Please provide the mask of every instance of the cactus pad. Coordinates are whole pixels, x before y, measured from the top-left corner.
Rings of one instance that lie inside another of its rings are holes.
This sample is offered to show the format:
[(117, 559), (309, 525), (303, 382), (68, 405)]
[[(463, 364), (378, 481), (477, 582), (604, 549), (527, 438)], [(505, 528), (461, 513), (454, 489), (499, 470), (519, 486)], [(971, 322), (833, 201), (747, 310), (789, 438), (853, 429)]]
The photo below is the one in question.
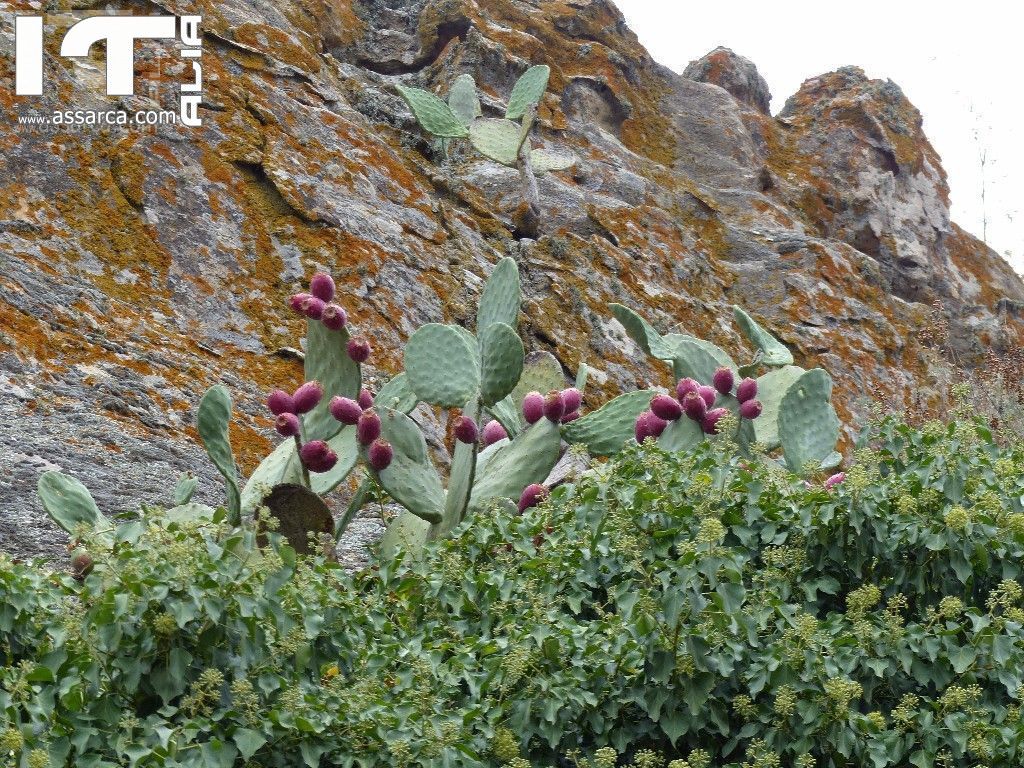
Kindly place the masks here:
[(701, 443), (704, 437), (703, 428), (695, 421), (685, 416), (669, 423), (657, 441), (662, 449), (672, 452), (693, 449)]
[[(459, 524), (463, 518), (468, 506), (477, 468), (477, 445), (456, 441), (449, 474), (449, 482), (445, 502), (444, 519), (437, 533), (447, 532)], [(462, 410), (462, 415), (475, 421), (479, 420), (480, 407), (475, 401), (466, 404)]]
[(490, 159), (507, 166), (514, 167), (518, 164), (518, 155), (522, 140), (520, 126), (510, 120), (502, 119), (482, 118), (474, 121), (469, 129), (471, 142), (479, 152)]
[(422, 127), (434, 136), (445, 138), (459, 138), (467, 136), (468, 132), (466, 127), (446, 103), (429, 91), (399, 85), (396, 89), (409, 106)]
[(481, 106), (474, 78), (468, 74), (463, 74), (455, 79), (449, 90), (448, 103), (452, 113), (467, 127), (478, 117), (482, 114)]
[(657, 393), (652, 390), (640, 390), (618, 396), (601, 407), (562, 427), (562, 435), (569, 444), (582, 443), (593, 456), (608, 456), (617, 453), (627, 441), (634, 436), (634, 429), (637, 416), (648, 408), (651, 398)]
[(762, 353), (761, 362), (765, 365), (774, 367), (792, 365), (794, 360), (791, 352), (771, 334), (763, 328), (746, 313), (740, 306), (733, 306), (734, 318), (744, 334), (758, 350)]
[(175, 505), (183, 505), (189, 503), (198, 485), (198, 481), (195, 477), (188, 473), (183, 473), (179, 478), (174, 491), (174, 501)]
[(332, 397), (339, 395), (353, 399), (357, 399), (361, 386), (361, 367), (348, 356), (346, 349), (350, 336), (346, 327), (336, 331), (329, 330), (320, 320), (310, 320), (307, 324), (307, 344), (304, 374), (306, 381), (319, 381), (323, 388), (324, 394), (317, 406), (303, 417), (306, 440), (328, 440), (340, 430), (341, 426), (329, 412), (329, 403)]
[(674, 337), (675, 353), (673, 357), (673, 366), (674, 374), (677, 379), (689, 377), (694, 379), (703, 384), (708, 384), (712, 381), (716, 368), (723, 366), (737, 371), (737, 365), (728, 354), (712, 343), (693, 337), (678, 335)]
[(762, 414), (753, 423), (755, 439), (769, 450), (779, 447), (779, 415), (784, 397), (789, 389), (806, 371), (798, 366), (784, 366), (770, 371), (757, 379), (758, 388), (757, 398), (762, 404)]
[(432, 526), (426, 521), (407, 510), (403, 510), (397, 517), (392, 520), (380, 542), (380, 551), (381, 559), (385, 561), (394, 559), (400, 549), (407, 552), (413, 557), (418, 557), (424, 546), (429, 539)]
[(47, 471), (40, 476), (37, 487), (38, 496), (44, 509), (54, 521), (67, 532), (72, 533), (77, 526), (85, 525), (96, 529), (104, 519), (88, 489), (78, 480), (57, 471)]
[(522, 117), (530, 106), (539, 104), (547, 87), (550, 74), (550, 67), (546, 65), (535, 65), (526, 70), (513, 87), (506, 110), (506, 117), (510, 120), (516, 120)]
[(321, 473), (312, 473), (310, 477), (312, 489), (317, 494), (326, 495), (346, 479), (354, 468), (359, 458), (359, 452), (356, 437), (356, 427), (348, 426), (329, 440), (328, 444), (337, 456), (337, 462), (329, 471)]
[(665, 361), (671, 362), (674, 357), (674, 347), (666, 343), (658, 332), (644, 319), (630, 308), (613, 302), (609, 306), (615, 319), (621, 323), (628, 334), (646, 354)]
[[(329, 509), (319, 495), (299, 484), (283, 484), (274, 487), (261, 502), (280, 523), (277, 532), (284, 537), (295, 551), (300, 554), (311, 554), (314, 550), (310, 543), (310, 534), (321, 535), (333, 535), (334, 521)], [(261, 545), (265, 545), (265, 537), (261, 537)]]
[(487, 281), (481, 296), (477, 318), (477, 333), (481, 336), (488, 326), (494, 323), (503, 323), (513, 328), (517, 328), (521, 297), (521, 288), (517, 264), (513, 258), (504, 257), (498, 263)]
[(513, 328), (503, 323), (498, 322), (489, 324), (480, 335), (481, 360), (481, 394), (484, 405), (493, 405), (511, 393), (520, 379), (523, 370), (525, 349), (521, 340)]
[(230, 395), (225, 387), (217, 385), (208, 390), (200, 402), (197, 415), (197, 428), (209, 457), (225, 480), (230, 521), (233, 525), (240, 522), (240, 496), (236, 468), (229, 437), (229, 426), (232, 408)]
[(410, 387), (419, 399), (432, 404), (447, 407), (460, 407), (475, 397), (480, 389), (479, 352), (471, 342), (472, 336), (459, 327), (432, 323), (421, 327), (411, 335), (405, 350), (405, 367)]
[(544, 351), (533, 351), (526, 356), (520, 378), (510, 395), (488, 409), (507, 431), (513, 437), (523, 429), (522, 408), (523, 399), (531, 391), (545, 393), (552, 390), (562, 390), (565, 385), (565, 378), (560, 363), (551, 353)]
[(280, 484), (299, 483), (302, 478), (301, 466), (294, 441), (289, 439), (279, 444), (271, 453), (264, 458), (246, 483), (241, 493), (241, 510), (247, 514), (252, 513), (258, 506), (267, 489)]
[(417, 407), (418, 399), (409, 385), (407, 374), (403, 372), (396, 375), (380, 388), (374, 400), (376, 405), (393, 409), (407, 414)]
[(489, 499), (498, 498), (517, 499), (525, 486), (543, 481), (558, 461), (561, 451), (561, 439), (558, 427), (547, 419), (543, 419), (521, 433), (503, 448), (494, 452), (479, 471), (472, 491), (471, 508), (477, 509)]
[(550, 172), (566, 170), (574, 166), (578, 160), (577, 156), (570, 152), (540, 149), (530, 151), (530, 159), (533, 170), (539, 174)]
[(445, 507), (445, 495), (441, 479), (428, 457), (426, 444), (419, 426), (409, 417), (397, 411), (382, 408), (378, 410), (381, 420), (381, 434), (392, 446), (394, 454), (391, 464), (377, 475), (381, 484), (391, 497), (417, 515), (433, 525), (442, 521)]
[(823, 369), (813, 369), (802, 374), (789, 388), (782, 400), (778, 420), (779, 437), (788, 468), (799, 473), (807, 463), (812, 462), (818, 465), (833, 453), (840, 434), (840, 423), (830, 400), (832, 385), (831, 377)]

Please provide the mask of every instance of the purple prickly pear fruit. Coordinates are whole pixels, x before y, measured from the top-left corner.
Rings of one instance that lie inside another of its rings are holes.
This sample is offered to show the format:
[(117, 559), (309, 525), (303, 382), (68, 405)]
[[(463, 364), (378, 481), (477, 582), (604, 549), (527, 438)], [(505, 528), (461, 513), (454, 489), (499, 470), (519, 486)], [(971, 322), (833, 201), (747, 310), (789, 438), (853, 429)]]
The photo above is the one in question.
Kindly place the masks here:
[(735, 377), (733, 372), (729, 367), (722, 366), (717, 369), (713, 375), (712, 383), (715, 389), (722, 394), (731, 394), (735, 381)]
[(332, 278), (328, 275), (324, 273), (315, 273), (310, 282), (310, 293), (317, 298), (324, 302), (329, 302), (334, 298), (335, 290), (335, 284)]
[(313, 298), (311, 294), (303, 292), (294, 294), (290, 297), (289, 304), (292, 309), (297, 312), (303, 313), (303, 305), (306, 299)]
[(357, 439), (360, 444), (366, 446), (370, 445), (373, 441), (380, 437), (381, 431), (381, 420), (374, 410), (367, 410), (362, 413), (357, 422)]
[(551, 390), (544, 398), (543, 411), (545, 418), (557, 424), (565, 413), (565, 404), (561, 391)]
[(357, 424), (364, 410), (359, 403), (349, 398), (336, 396), (330, 400), (329, 409), (335, 419), (343, 424), (348, 426)]
[(688, 391), (682, 401), (682, 409), (690, 419), (698, 422), (702, 422), (707, 412), (707, 403), (698, 391)]
[(311, 319), (321, 319), (325, 305), (323, 301), (313, 296), (308, 296), (301, 302), (301, 312)]
[(333, 468), (338, 458), (335, 452), (324, 441), (316, 440), (305, 443), (300, 451), (300, 458), (303, 464), (309, 471), (319, 473), (326, 472)]
[(702, 422), (702, 429), (707, 434), (713, 435), (718, 433), (718, 421), (728, 413), (727, 408), (716, 408), (707, 412)]
[(323, 396), (323, 389), (320, 383), (316, 381), (311, 381), (303, 384), (296, 390), (292, 397), (294, 404), (294, 412), (298, 414), (304, 414), (309, 412), (315, 408), (319, 403)]
[(835, 486), (841, 484), (846, 478), (845, 472), (840, 472), (831, 476), (823, 482), (826, 489), (830, 489)]
[(274, 390), (268, 397), (266, 403), (268, 408), (276, 417), (284, 413), (294, 413), (295, 409), (294, 398), (289, 394), (281, 390)]
[(666, 394), (658, 394), (651, 399), (650, 406), (650, 410), (658, 417), (666, 421), (674, 421), (680, 418), (682, 414), (682, 408), (678, 400)]
[(647, 419), (649, 432), (652, 437), (660, 437), (668, 425), (668, 421), (664, 420), (656, 414), (649, 411)]
[(560, 420), (562, 424), (566, 424), (576, 420), (576, 419), (580, 418), (580, 412), (577, 410), (570, 413), (565, 414)]
[(566, 415), (579, 410), (582, 403), (582, 393), (574, 387), (564, 390), (562, 393), (563, 401)]
[(736, 396), (740, 403), (744, 403), (756, 397), (758, 389), (757, 380), (748, 377), (743, 379), (737, 387)]
[(544, 415), (545, 403), (545, 399), (539, 392), (531, 391), (524, 398), (522, 406), (523, 415), (526, 422), (532, 425), (541, 419)]
[(687, 394), (691, 392), (698, 392), (700, 384), (692, 378), (683, 378), (678, 381), (676, 388), (677, 399), (682, 402)]
[(712, 408), (717, 397), (717, 391), (712, 387), (704, 385), (699, 387), (698, 392), (705, 401), (706, 405), (709, 409)]
[(528, 509), (537, 505), (548, 495), (549, 491), (545, 486), (538, 484), (531, 484), (524, 489), (521, 495), (518, 505), (518, 509), (521, 514)]
[(459, 442), (470, 444), (476, 444), (479, 434), (478, 427), (474, 420), (465, 416), (461, 416), (455, 421), (453, 430), (456, 438)]
[(362, 388), (359, 393), (358, 398), (358, 403), (364, 410), (373, 407), (374, 402), (374, 398), (368, 389)]
[(371, 349), (369, 342), (364, 337), (356, 337), (349, 340), (347, 347), (347, 353), (351, 360), (360, 364), (366, 361), (370, 355)]
[(336, 304), (330, 303), (325, 306), (321, 315), (321, 320), (328, 329), (335, 331), (341, 330), (347, 324), (347, 314), (343, 308)]
[(298, 417), (292, 413), (282, 413), (277, 418), (275, 422), (275, 429), (282, 437), (293, 437), (299, 434), (300, 430), (300, 423)]
[(642, 444), (646, 438), (650, 436), (648, 417), (651, 415), (649, 411), (644, 411), (638, 415), (635, 421), (635, 438), (638, 444)]
[(763, 407), (760, 401), (756, 399), (750, 399), (740, 404), (739, 413), (742, 418), (750, 420), (756, 419), (762, 412)]
[(377, 438), (370, 446), (368, 450), (368, 462), (371, 468), (376, 472), (382, 472), (389, 466), (393, 459), (393, 449), (391, 444), (381, 438)]
[(483, 430), (483, 440), (485, 447), (493, 444), (508, 437), (506, 430), (497, 420), (491, 420), (485, 426)]

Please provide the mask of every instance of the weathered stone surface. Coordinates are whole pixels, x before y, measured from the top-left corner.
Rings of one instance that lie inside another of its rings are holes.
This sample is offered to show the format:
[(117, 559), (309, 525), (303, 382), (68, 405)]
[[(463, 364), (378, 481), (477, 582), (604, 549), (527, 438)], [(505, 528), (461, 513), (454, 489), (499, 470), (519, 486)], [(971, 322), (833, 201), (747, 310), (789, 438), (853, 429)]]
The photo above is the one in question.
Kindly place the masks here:
[[(102, 54), (85, 62), (58, 59), (54, 35), (48, 38), (46, 97), (14, 98), (10, 12), (0, 14), (0, 532), (0, 546), (24, 556), (60, 553), (66, 542), (34, 501), (36, 476), (54, 465), (84, 480), (106, 512), (165, 502), (178, 471), (193, 470), (201, 480), (196, 500), (217, 504), (223, 491), (190, 426), (198, 398), (211, 383), (224, 382), (236, 398), (234, 442), (243, 473), (250, 472), (273, 441), (261, 395), (274, 386), (297, 386), (302, 365), (282, 350), (296, 346), (303, 324), (287, 310), (285, 300), (315, 268), (332, 272), (352, 319), (373, 338), (375, 377), (399, 370), (402, 345), (414, 327), (428, 321), (470, 322), (485, 274), (506, 253), (518, 259), (525, 287), (521, 328), (530, 348), (551, 350), (570, 372), (583, 360), (595, 367), (589, 405), (623, 388), (668, 382), (668, 368), (647, 361), (605, 309), (611, 300), (633, 305), (662, 329), (684, 329), (736, 350), (740, 345), (727, 305), (741, 303), (792, 347), (801, 365), (823, 365), (835, 375), (841, 415), (850, 420), (862, 392), (887, 391), (897, 403), (924, 379), (916, 329), (932, 298), (944, 302), (966, 360), (985, 343), (1021, 343), (1024, 287), (1003, 260), (950, 222), (945, 178), (914, 109), (896, 88), (849, 68), (809, 80), (776, 120), (767, 114), (753, 68), (729, 64), (749, 90), (728, 79), (679, 77), (652, 61), (608, 0), (544, 1), (407, 0), (390, 4), (336, 0), (231, 1), (205, 5), (203, 128), (92, 127), (74, 131), (17, 125), (18, 116), (60, 108), (105, 108)], [(446, 158), (422, 136), (393, 88), (399, 82), (444, 92), (457, 73), (471, 72), (484, 92), (484, 113), (498, 115), (513, 82), (529, 63), (544, 60), (553, 68), (534, 143), (576, 152), (578, 167), (541, 178), (543, 220), (537, 240), (514, 239), (518, 176), (455, 145)], [(137, 96), (119, 100), (129, 108), (175, 108), (180, 67), (174, 48), (148, 41), (137, 48)], [(122, 0), (101, 5), (140, 13), (192, 11), (192, 2)], [(67, 16), (49, 16), (48, 27), (68, 25)], [(444, 456), (439, 424), (430, 442)]]
[(767, 83), (757, 70), (755, 64), (747, 58), (738, 55), (728, 48), (719, 47), (704, 56), (691, 62), (683, 72), (683, 76), (696, 81), (715, 84), (724, 89), (742, 103), (766, 115), (770, 112), (771, 94)]

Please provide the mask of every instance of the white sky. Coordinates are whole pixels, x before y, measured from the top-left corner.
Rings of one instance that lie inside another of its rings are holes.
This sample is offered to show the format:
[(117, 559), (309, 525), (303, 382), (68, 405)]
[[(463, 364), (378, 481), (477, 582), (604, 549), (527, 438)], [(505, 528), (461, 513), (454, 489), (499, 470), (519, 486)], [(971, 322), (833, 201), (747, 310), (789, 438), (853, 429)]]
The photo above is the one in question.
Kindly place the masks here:
[[(1020, 64), (1021, 13), (1018, 4), (1001, 0), (948, 1), (868, 0), (835, 6), (816, 0), (750, 1), (692, 3), (679, 0), (615, 0), (632, 28), (657, 61), (680, 73), (688, 63), (721, 44), (754, 61), (773, 93), (772, 110), (776, 114), (804, 80), (848, 64), (861, 67), (869, 77), (894, 80), (923, 115), (925, 132), (941, 156), (949, 178), (953, 220), (980, 238), (987, 217), (987, 241), (1024, 275), (1024, 213), (1018, 181), (1024, 181), (1024, 140)], [(983, 216), (980, 150), (986, 149), (986, 202)]]

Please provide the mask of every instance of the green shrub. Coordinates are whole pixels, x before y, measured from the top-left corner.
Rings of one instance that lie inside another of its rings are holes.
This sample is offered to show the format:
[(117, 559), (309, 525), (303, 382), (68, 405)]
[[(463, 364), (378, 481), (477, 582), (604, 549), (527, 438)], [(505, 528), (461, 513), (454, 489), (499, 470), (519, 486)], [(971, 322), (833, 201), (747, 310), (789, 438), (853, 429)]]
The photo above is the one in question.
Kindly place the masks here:
[(632, 766), (639, 768), (830, 766), (1018, 766), (1023, 761), (1024, 611), (1020, 570), (1024, 551), (1024, 452), (998, 447), (982, 422), (933, 423), (918, 431), (889, 418), (869, 431), (844, 481), (830, 488), (739, 457), (720, 439), (685, 455), (665, 453), (650, 443), (627, 450), (521, 516), (485, 513), (430, 546), (433, 556), (349, 575), (321, 556), (297, 558), (283, 543), (259, 551), (253, 531), (217, 521), (170, 523), (152, 511), (89, 543), (96, 567), (81, 581), (30, 565), (0, 565), (0, 766), (55, 766), (258, 766)]

